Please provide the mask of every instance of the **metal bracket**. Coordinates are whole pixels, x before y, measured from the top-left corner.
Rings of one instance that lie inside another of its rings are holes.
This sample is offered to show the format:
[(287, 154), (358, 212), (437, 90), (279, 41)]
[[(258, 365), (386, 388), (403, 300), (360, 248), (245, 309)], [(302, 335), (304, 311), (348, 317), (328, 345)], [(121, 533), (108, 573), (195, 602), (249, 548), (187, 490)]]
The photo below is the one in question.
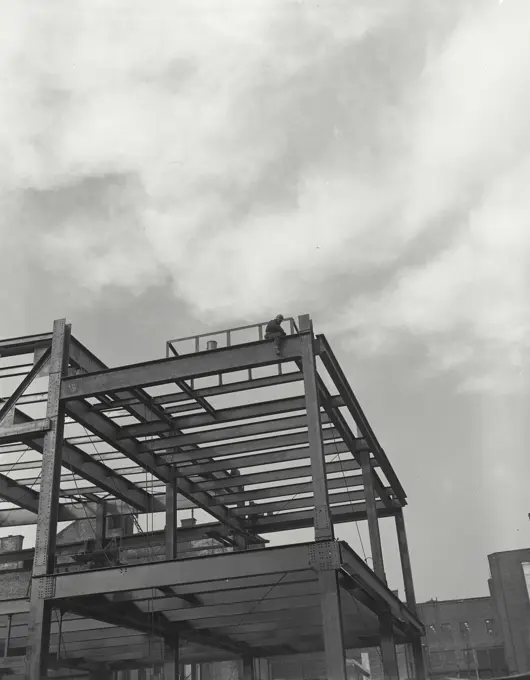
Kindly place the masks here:
[(341, 565), (341, 556), (340, 543), (337, 541), (323, 541), (311, 544), (308, 548), (309, 565), (317, 572), (328, 571), (334, 571), (340, 569)]
[(36, 579), (37, 583), (37, 590), (39, 599), (52, 599), (55, 595), (55, 577), (51, 576), (46, 576)]

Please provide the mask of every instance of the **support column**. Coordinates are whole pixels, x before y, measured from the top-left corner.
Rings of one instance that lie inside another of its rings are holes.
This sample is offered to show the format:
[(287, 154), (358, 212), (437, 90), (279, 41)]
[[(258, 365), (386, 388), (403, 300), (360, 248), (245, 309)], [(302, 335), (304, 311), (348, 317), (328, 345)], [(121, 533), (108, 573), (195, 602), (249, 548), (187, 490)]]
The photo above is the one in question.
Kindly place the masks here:
[(98, 550), (103, 550), (105, 546), (106, 540), (106, 523), (105, 502), (97, 505), (96, 508), (95, 539), (95, 548)]
[(411, 564), (408, 546), (405, 523), (402, 509), (400, 507), (395, 516), (395, 520), (402, 570), (405, 594), (407, 605), (411, 612), (417, 614), (417, 609)]
[(386, 585), (386, 577), (384, 569), (382, 546), (381, 541), (377, 512), (376, 500), (373, 481), (372, 468), (368, 451), (364, 451), (360, 453), (363, 482), (364, 488), (367, 516), (374, 572)]
[(166, 518), (165, 533), (166, 559), (171, 560), (176, 559), (177, 555), (177, 481), (175, 477), (166, 484)]
[(55, 321), (53, 331), (50, 364), (47, 409), (47, 417), (52, 424), (45, 436), (42, 457), (42, 466), (40, 491), (28, 627), (28, 639), (26, 669), (26, 680), (40, 680), (46, 676), (49, 650), (51, 619), (51, 610), (50, 601), (46, 599), (53, 582), (48, 580), (47, 575), (53, 574), (55, 566), (55, 554), (64, 425), (64, 408), (60, 403), (61, 380), (67, 374), (70, 327), (64, 320)]
[[(403, 511), (400, 507), (395, 516), (395, 522), (402, 570), (405, 594), (407, 605), (411, 612), (417, 615), (417, 607), (407, 536)], [(422, 641), (420, 636), (414, 636), (411, 642), (415, 671), (415, 676), (416, 680), (425, 680), (425, 665), (424, 661)]]
[(385, 680), (399, 680), (399, 668), (396, 651), (391, 614), (388, 611), (380, 615), (380, 627), (381, 641), (380, 646), (382, 663)]
[(164, 680), (179, 680), (179, 654), (176, 648), (179, 645), (171, 646), (166, 642), (164, 653), (164, 664), (163, 668)]
[(255, 680), (254, 658), (250, 657), (243, 657), (243, 680)]
[(329, 571), (321, 571), (318, 575), (321, 594), (321, 604), (326, 666), (327, 672), (327, 680), (346, 680), (347, 676), (346, 669), (344, 641), (342, 621), (342, 611), (340, 599), (340, 590), (337, 573), (334, 569)]
[(426, 680), (426, 670), (424, 652), (423, 648), (422, 639), (420, 636), (416, 636), (412, 639), (411, 646), (413, 655), (415, 674), (415, 680)]
[(302, 369), (304, 379), (305, 401), (307, 414), (308, 436), (311, 464), (311, 470), (315, 509), (315, 541), (334, 540), (334, 533), (329, 503), (323, 442), (321, 417), (317, 378), (316, 362), (314, 350), (314, 340), (312, 322), (308, 315), (299, 317), (299, 329), (301, 336)]
[[(177, 555), (177, 479), (175, 477), (166, 484), (166, 514), (165, 537), (165, 547), (166, 559), (171, 560), (176, 559)], [(174, 644), (170, 645), (167, 640), (165, 641), (164, 660), (164, 680), (178, 680), (179, 676), (179, 643), (176, 635)]]

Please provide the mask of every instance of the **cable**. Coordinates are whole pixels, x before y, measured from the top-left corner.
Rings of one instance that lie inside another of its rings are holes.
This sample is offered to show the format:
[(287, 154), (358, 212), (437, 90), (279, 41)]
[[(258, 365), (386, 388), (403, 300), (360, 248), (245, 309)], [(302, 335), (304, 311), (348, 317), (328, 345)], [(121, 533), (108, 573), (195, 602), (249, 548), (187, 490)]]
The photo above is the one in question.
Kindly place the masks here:
[[(338, 446), (335, 440), (333, 440), (336, 448), (340, 466), (345, 484), (346, 492), (348, 496), (352, 509), (354, 504), (350, 494), (350, 491), (347, 482), (347, 480), (340, 456), (340, 452), (338, 450)], [(358, 524), (358, 521), (354, 521), (357, 531), (360, 543), (364, 558), (366, 563), (368, 563), (368, 557), (367, 557), (362, 538)]]

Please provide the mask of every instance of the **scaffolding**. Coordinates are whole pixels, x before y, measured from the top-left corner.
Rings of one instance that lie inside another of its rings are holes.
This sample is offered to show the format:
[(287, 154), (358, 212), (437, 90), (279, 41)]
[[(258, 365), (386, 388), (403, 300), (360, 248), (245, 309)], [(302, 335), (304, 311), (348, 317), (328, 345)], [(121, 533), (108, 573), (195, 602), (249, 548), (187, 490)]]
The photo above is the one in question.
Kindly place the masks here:
[[(260, 659), (324, 650), (328, 680), (347, 680), (345, 650), (379, 646), (386, 677), (399, 680), (395, 645), (411, 644), (418, 679), (424, 679), (421, 639), (425, 629), (418, 618), (403, 513), (407, 497), (324, 335), (315, 335), (309, 315), (288, 320), (289, 331), (277, 357), (272, 343), (263, 339), (263, 324), (167, 342), (166, 358), (110, 369), (75, 338), (65, 320), (55, 321), (52, 333), (0, 341), (0, 384), (12, 384), (0, 405), (0, 526), (36, 525), (35, 548), (4, 555), (3, 562), (18, 562), (31, 572), (26, 597), (0, 601), (4, 646), (0, 675), (4, 680), (79, 677), (110, 678), (120, 671), (156, 664), (165, 680), (182, 677), (184, 666), (224, 660), (241, 660), (244, 680), (257, 680)], [(387, 585), (378, 520), (394, 517), (403, 574), (405, 603)], [(372, 559), (371, 565), (334, 534), (337, 523), (367, 521)], [(56, 540), (60, 522), (89, 522), (91, 539), (63, 544)], [(310, 543), (273, 546), (266, 537), (305, 528), (315, 531)], [(117, 539), (110, 536), (108, 518), (128, 519), (129, 529)], [(156, 528), (154, 517), (164, 518)]]

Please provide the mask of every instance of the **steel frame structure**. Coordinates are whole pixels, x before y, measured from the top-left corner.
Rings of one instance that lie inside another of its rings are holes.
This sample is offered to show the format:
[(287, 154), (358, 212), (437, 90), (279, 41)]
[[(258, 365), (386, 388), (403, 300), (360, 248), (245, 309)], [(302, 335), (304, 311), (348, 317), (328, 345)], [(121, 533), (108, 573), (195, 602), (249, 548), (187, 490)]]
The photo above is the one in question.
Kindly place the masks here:
[[(36, 548), (2, 556), (1, 561), (31, 564), (30, 597), (0, 602), (5, 647), (0, 666), (1, 677), (39, 680), (44, 677), (110, 677), (114, 671), (156, 662), (163, 665), (165, 680), (177, 678), (182, 664), (241, 658), (245, 680), (253, 678), (254, 658), (324, 649), (329, 680), (346, 680), (345, 648), (379, 645), (386, 674), (398, 680), (395, 644), (412, 644), (418, 677), (424, 680), (421, 641), (424, 630), (418, 617), (403, 512), (405, 493), (324, 335), (315, 335), (308, 315), (290, 321), (290, 334), (283, 340), (279, 358), (270, 342), (263, 340), (262, 323), (254, 327), (258, 339), (234, 344), (234, 328), (227, 332), (225, 346), (203, 351), (197, 338), (192, 353), (179, 354), (170, 342), (167, 358), (110, 369), (74, 338), (65, 320), (55, 321), (52, 333), (0, 341), (0, 375), (23, 380), (0, 402), (0, 498), (13, 506), (0, 509), (0, 526), (36, 524)], [(406, 597), (405, 604), (387, 587), (378, 521), (384, 516), (395, 519)], [(165, 529), (125, 536), (116, 553), (105, 534), (106, 516), (165, 513)], [(373, 569), (345, 543), (335, 539), (335, 524), (358, 521), (368, 523)], [(58, 521), (92, 521), (95, 540), (89, 544), (56, 545)], [(263, 535), (313, 527), (314, 542), (271, 548)], [(217, 542), (219, 554), (182, 553), (179, 546), (207, 537)], [(201, 510), (209, 520), (194, 526), (176, 527), (181, 510)], [(1, 367), (1, 359), (32, 355), (28, 363)], [(26, 393), (47, 375), (46, 391)], [(34, 452), (34, 461), (11, 460), (27, 450)], [(273, 400), (260, 396), (268, 390), (276, 391)]]

